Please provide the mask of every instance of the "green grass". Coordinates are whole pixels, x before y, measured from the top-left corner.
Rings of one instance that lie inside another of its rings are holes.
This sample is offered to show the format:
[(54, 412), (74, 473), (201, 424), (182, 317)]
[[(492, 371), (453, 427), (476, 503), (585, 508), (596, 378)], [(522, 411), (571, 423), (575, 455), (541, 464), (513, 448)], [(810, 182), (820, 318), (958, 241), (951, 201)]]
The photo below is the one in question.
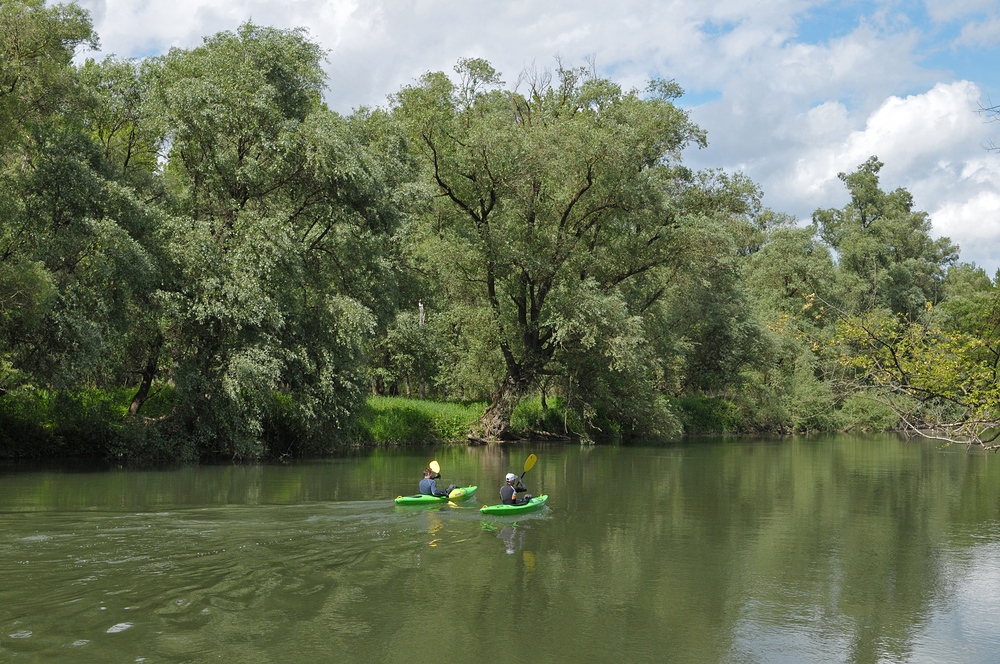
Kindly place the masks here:
[(685, 433), (730, 433), (740, 431), (745, 424), (741, 421), (738, 409), (731, 401), (723, 398), (693, 395), (684, 397), (679, 400)]
[(464, 440), (472, 427), (485, 411), (486, 404), (481, 402), (466, 404), (430, 401), (397, 397), (371, 397), (367, 400), (368, 410), (359, 419), (360, 436), (367, 441), (377, 444), (396, 444), (420, 442), (450, 442)]
[(110, 443), (116, 436), (121, 426), (122, 417), (127, 410), (130, 396), (125, 396), (123, 392), (88, 390), (72, 393), (22, 389), (0, 396), (0, 457), (11, 458), (82, 457), (99, 457), (104, 455)]
[[(191, 446), (156, 427), (129, 424), (126, 413), (135, 389), (87, 390), (76, 393), (57, 393), (44, 390), (24, 390), (0, 396), (0, 458), (52, 458), (81, 457), (134, 460), (140, 463), (183, 457), (186, 461), (197, 457), (197, 450), (180, 453)], [(451, 403), (401, 398), (369, 397), (353, 428), (352, 443), (364, 445), (386, 445), (412, 443), (463, 441), (485, 411), (486, 403)], [(156, 418), (169, 412), (174, 400), (173, 389), (168, 387), (158, 392), (147, 401), (140, 413), (143, 418)]]
[(523, 400), (517, 405), (512, 414), (511, 423), (513, 429), (522, 431), (528, 429), (562, 435), (566, 433), (566, 427), (571, 431), (581, 431), (585, 429), (574, 412), (566, 413), (564, 399), (560, 397), (548, 397), (547, 402), (547, 409), (542, 409), (540, 397), (534, 396)]

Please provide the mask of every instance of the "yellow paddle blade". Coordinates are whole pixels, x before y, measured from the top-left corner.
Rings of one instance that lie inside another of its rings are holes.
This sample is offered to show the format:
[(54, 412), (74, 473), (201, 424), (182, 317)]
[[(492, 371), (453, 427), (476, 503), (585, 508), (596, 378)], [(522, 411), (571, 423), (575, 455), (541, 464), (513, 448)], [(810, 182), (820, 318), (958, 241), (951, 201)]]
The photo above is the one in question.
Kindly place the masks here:
[(526, 472), (532, 468), (535, 464), (537, 460), (536, 454), (530, 454), (526, 460), (524, 466), (524, 472)]
[(462, 500), (465, 496), (466, 490), (462, 488), (456, 488), (449, 493), (449, 499), (452, 501)]
[(431, 469), (433, 473), (437, 474), (440, 473), (440, 466), (437, 460), (432, 460), (429, 464), (429, 468)]

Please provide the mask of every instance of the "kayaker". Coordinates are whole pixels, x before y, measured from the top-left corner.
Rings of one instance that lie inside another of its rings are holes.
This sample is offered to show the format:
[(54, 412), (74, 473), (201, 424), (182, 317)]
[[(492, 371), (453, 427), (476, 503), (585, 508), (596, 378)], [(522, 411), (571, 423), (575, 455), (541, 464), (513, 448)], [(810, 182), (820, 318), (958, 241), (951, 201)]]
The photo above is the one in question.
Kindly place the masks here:
[(423, 470), (423, 478), (419, 484), (419, 492), (422, 494), (436, 496), (448, 496), (458, 486), (453, 484), (449, 486), (447, 490), (442, 490), (437, 487), (436, 480), (442, 476), (438, 473), (435, 473), (428, 467)]
[[(530, 501), (533, 497), (531, 494), (527, 493), (527, 489), (516, 474), (510, 472), (505, 476), (506, 484), (500, 488), (500, 497), (503, 504), (508, 505), (523, 505)], [(523, 497), (518, 498), (517, 493), (525, 493)]]

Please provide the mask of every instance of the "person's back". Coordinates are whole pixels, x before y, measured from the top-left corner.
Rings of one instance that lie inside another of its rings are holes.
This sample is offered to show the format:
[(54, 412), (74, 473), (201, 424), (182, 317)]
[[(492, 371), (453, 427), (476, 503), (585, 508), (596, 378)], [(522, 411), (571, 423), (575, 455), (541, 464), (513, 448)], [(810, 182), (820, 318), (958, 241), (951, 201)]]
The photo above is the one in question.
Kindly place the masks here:
[(437, 487), (436, 480), (442, 476), (434, 472), (429, 468), (425, 468), (424, 473), (424, 477), (419, 484), (419, 493), (432, 496), (445, 497), (449, 495), (451, 490), (458, 487), (456, 485), (450, 485), (447, 490), (442, 490)]
[[(532, 497), (530, 494), (524, 492), (528, 491), (515, 473), (508, 473), (505, 478), (506, 484), (500, 488), (500, 497), (502, 504), (509, 505), (521, 505), (527, 503)], [(521, 500), (517, 498), (517, 493), (525, 493), (525, 495)]]
[(436, 483), (436, 477), (441, 477), (432, 472), (430, 468), (425, 468), (422, 479), (419, 484), (419, 492), (425, 495), (440, 496), (447, 495), (438, 490)]

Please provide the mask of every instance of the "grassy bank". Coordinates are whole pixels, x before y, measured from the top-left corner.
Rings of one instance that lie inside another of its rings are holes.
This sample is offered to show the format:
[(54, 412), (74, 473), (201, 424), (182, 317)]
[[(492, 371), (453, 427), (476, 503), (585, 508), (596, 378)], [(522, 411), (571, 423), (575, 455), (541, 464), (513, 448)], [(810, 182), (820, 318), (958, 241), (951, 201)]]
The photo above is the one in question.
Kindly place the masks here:
[(131, 398), (131, 391), (116, 392), (92, 390), (74, 394), (44, 390), (21, 390), (4, 394), (0, 399), (0, 458), (42, 459), (99, 458), (107, 456), (109, 450), (115, 447), (122, 432), (122, 422)]
[[(47, 460), (86, 459), (143, 465), (155, 463), (237, 458), (248, 461), (282, 457), (318, 456), (349, 445), (374, 446), (431, 443), (465, 442), (469, 433), (475, 430), (487, 403), (455, 403), (393, 397), (369, 397), (347, 430), (305, 432), (292, 426), (283, 426), (280, 418), (273, 418), (261, 437), (259, 449), (252, 455), (226, 456), (199, 446), (194, 433), (167, 426), (147, 425), (150, 421), (162, 418), (167, 422), (175, 401), (170, 388), (162, 390), (142, 410), (146, 423), (125, 417), (133, 391), (129, 389), (68, 394), (39, 390), (25, 390), (0, 395), (0, 459), (24, 459)], [(739, 406), (724, 399), (688, 398), (676, 403), (686, 434), (767, 432), (767, 427), (753, 424)], [(550, 398), (544, 409), (539, 397), (525, 399), (513, 412), (512, 427), (520, 431), (542, 431), (556, 434), (596, 432), (611, 440), (616, 432), (614, 422), (598, 422), (596, 426), (585, 426), (573, 412), (567, 413), (562, 398)], [(873, 430), (891, 429), (891, 419), (848, 403), (837, 413), (848, 425)]]
[[(442, 402), (394, 397), (369, 397), (367, 401), (367, 411), (358, 419), (359, 439), (377, 445), (400, 444), (419, 442), (465, 442), (469, 433), (476, 427), (487, 406), (486, 402), (462, 403)], [(516, 430), (531, 430), (562, 433), (567, 425), (572, 430), (579, 430), (578, 419), (571, 415), (567, 418), (560, 398), (550, 398), (546, 408), (542, 408), (541, 401), (538, 397), (523, 400), (512, 413), (512, 427)]]
[[(138, 462), (187, 461), (196, 460), (197, 456), (182, 440), (165, 440), (163, 432), (151, 427), (129, 426), (125, 417), (133, 390), (112, 392), (92, 391), (76, 395), (39, 390), (25, 390), (0, 396), (0, 459), (63, 459), (74, 458)], [(485, 410), (486, 403), (460, 404), (401, 398), (370, 397), (353, 425), (348, 442), (373, 446), (433, 442), (462, 442)], [(170, 411), (172, 394), (168, 389), (149, 405), (147, 417), (161, 417)], [(331, 432), (331, 438), (343, 438), (342, 432)], [(266, 456), (277, 456), (270, 444)], [(283, 440), (280, 446), (285, 447), (290, 441)]]
[(358, 436), (363, 442), (379, 445), (425, 442), (450, 442), (465, 441), (468, 434), (485, 410), (486, 404), (482, 402), (467, 404), (442, 402), (394, 397), (370, 397), (367, 401), (367, 408), (358, 421)]

